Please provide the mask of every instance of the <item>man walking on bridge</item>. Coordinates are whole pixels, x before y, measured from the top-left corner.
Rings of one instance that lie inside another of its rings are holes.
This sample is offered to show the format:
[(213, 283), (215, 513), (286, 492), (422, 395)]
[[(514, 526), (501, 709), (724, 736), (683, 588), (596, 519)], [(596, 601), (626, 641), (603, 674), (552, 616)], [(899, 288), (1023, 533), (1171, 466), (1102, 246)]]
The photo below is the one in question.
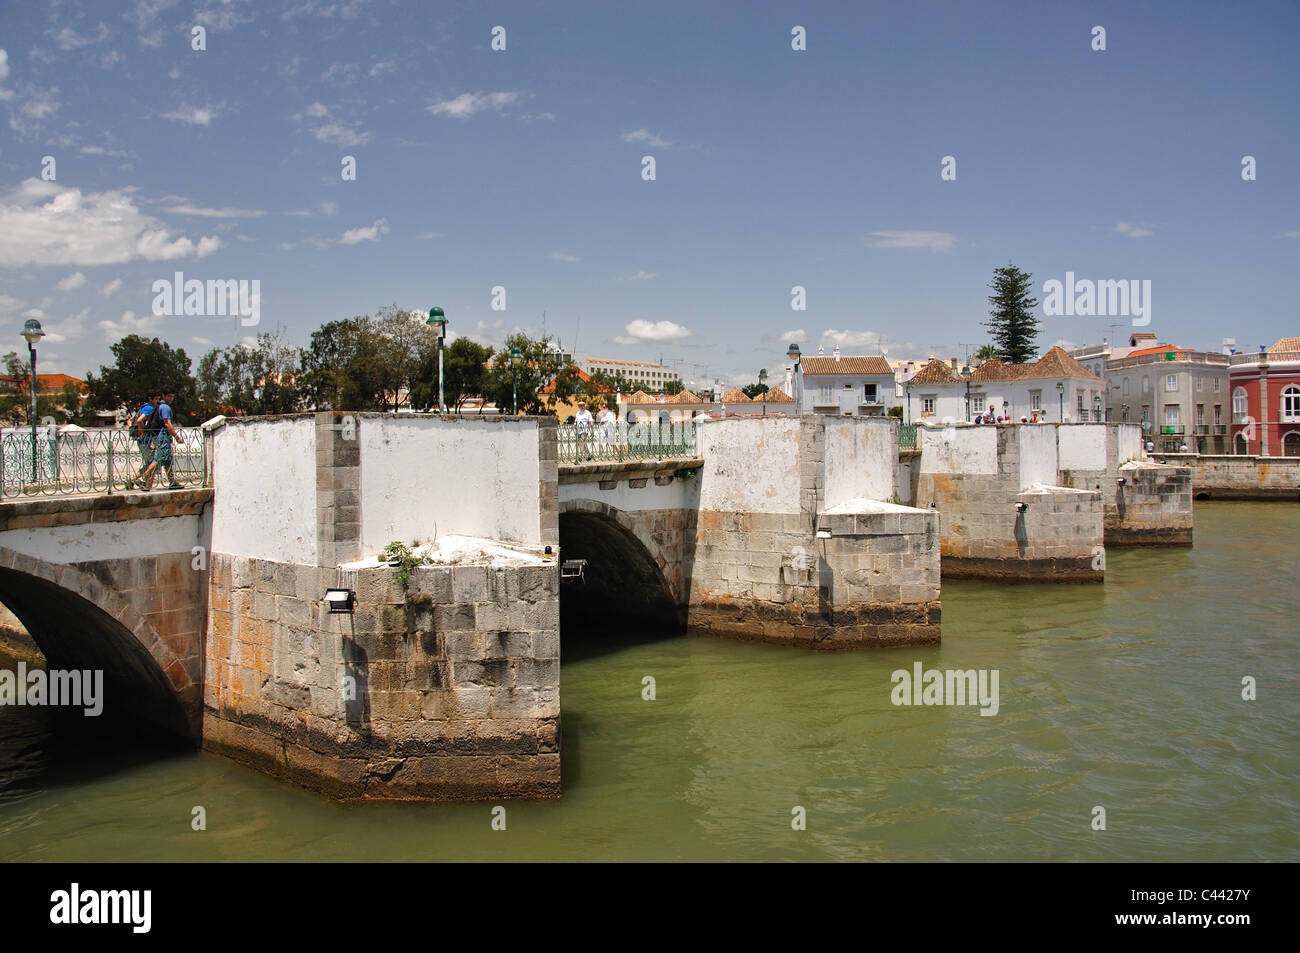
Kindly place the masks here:
[(132, 480), (128, 484), (128, 488), (145, 488), (143, 478), (153, 459), (154, 451), (152, 444), (152, 436), (146, 428), (155, 407), (160, 399), (159, 393), (154, 389), (148, 393), (146, 402), (141, 407), (132, 423), (131, 429), (136, 433), (136, 443), (141, 456), (141, 464)]
[(151, 490), (153, 477), (159, 467), (165, 468), (170, 481), (167, 488), (172, 489), (181, 488), (182, 484), (176, 481), (173, 470), (172, 439), (181, 445), (185, 442), (174, 426), (171, 403), (175, 398), (175, 390), (162, 391), (162, 398), (153, 412), (146, 427), (153, 430), (152, 440), (155, 448), (153, 461), (145, 471), (141, 478), (141, 489), (145, 491)]

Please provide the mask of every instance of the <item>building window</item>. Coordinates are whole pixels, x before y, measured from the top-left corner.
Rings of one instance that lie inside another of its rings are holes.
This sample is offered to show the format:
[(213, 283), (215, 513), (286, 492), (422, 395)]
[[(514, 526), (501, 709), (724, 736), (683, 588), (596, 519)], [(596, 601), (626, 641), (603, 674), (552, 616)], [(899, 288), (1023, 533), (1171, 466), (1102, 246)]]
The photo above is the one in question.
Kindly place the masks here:
[(1220, 426), (1222, 423), (1222, 406), (1217, 404), (1214, 407), (1214, 423), (1216, 427)]
[(1282, 392), (1282, 420), (1289, 422), (1300, 421), (1300, 387), (1292, 385), (1285, 388)]
[(1221, 379), (1222, 378), (1216, 377), (1213, 380), (1213, 391), (1217, 393), (1220, 391)]
[(1081, 390), (1077, 392), (1076, 399), (1076, 407), (1077, 413), (1080, 419), (1083, 419), (1085, 404), (1085, 398), (1084, 391)]
[(1205, 408), (1203, 404), (1196, 404), (1196, 423), (1198, 427), (1204, 425)]
[(1128, 396), (1130, 392), (1129, 382), (1129, 378), (1125, 377), (1122, 382), (1122, 393), (1124, 396)]
[(1031, 411), (1042, 411), (1042, 398), (1041, 391), (1030, 391), (1030, 407)]
[(1176, 432), (1179, 426), (1180, 410), (1180, 406), (1175, 404), (1165, 405), (1165, 426), (1168, 432)]
[(1196, 389), (1199, 393), (1204, 390), (1204, 378), (1199, 376), (1196, 379)]
[(985, 397), (982, 395), (977, 395), (973, 394), (971, 398), (971, 409), (972, 413), (977, 414), (983, 413), (985, 406)]
[(1142, 393), (1147, 394), (1150, 389), (1150, 378), (1146, 376), (1142, 376)]
[(865, 403), (871, 404), (877, 402), (877, 384), (873, 383), (864, 383), (863, 388), (863, 398)]
[(818, 396), (818, 406), (828, 406), (834, 404), (833, 390), (832, 385), (827, 384), (819, 385)]
[(935, 397), (931, 396), (929, 397), (922, 397), (922, 414), (933, 414), (935, 410)]
[(1248, 413), (1247, 391), (1242, 387), (1238, 387), (1233, 392), (1232, 401), (1233, 423), (1243, 423)]
[(1176, 374), (1171, 374), (1166, 376), (1165, 381), (1165, 390), (1168, 392), (1178, 391), (1178, 378)]

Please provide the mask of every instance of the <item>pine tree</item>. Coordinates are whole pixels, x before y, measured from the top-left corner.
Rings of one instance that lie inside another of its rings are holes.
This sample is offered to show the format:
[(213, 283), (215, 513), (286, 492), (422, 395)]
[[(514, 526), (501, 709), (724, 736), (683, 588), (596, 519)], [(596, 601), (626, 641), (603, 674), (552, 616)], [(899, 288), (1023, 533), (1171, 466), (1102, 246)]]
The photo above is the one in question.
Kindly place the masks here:
[(1032, 288), (1032, 276), (1013, 265), (995, 268), (989, 288), (995, 293), (987, 297), (991, 307), (990, 320), (986, 322), (1000, 359), (1006, 363), (1027, 363), (1037, 354), (1036, 338), (1039, 332), (1039, 323), (1033, 312), (1039, 302), (1030, 295)]

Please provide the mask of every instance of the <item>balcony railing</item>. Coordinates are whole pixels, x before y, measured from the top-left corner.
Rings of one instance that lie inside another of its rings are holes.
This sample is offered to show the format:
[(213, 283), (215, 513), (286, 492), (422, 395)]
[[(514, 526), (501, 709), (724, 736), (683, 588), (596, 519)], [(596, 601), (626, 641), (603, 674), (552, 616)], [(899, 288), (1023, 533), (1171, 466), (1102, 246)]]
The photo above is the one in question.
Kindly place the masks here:
[(914, 424), (903, 424), (899, 426), (898, 437), (898, 443), (899, 449), (915, 449), (917, 446), (917, 433), (918, 425)]
[[(1131, 367), (1155, 364), (1195, 363), (1226, 367), (1229, 365), (1229, 355), (1212, 352), (1202, 352), (1171, 348), (1152, 354), (1136, 355), (1108, 360), (1106, 367), (1108, 371)], [(1176, 356), (1171, 360), (1166, 355), (1172, 353)]]
[(1300, 361), (1300, 351), (1292, 350), (1275, 351), (1235, 354), (1230, 356), (1231, 365), (1251, 364), (1265, 362), (1272, 363), (1294, 361)]
[[(37, 428), (34, 448), (31, 430), (6, 428), (0, 436), (0, 499), (80, 494), (108, 494), (124, 491), (143, 465), (143, 456), (133, 434), (124, 429), (66, 429), (60, 433), (55, 427)], [(195, 428), (178, 428), (184, 444), (172, 441), (172, 472), (177, 483), (187, 486), (206, 486), (206, 450), (202, 430)], [(160, 468), (154, 478), (154, 487), (160, 489), (168, 485), (168, 475)]]
[(558, 459), (561, 464), (579, 464), (591, 462), (614, 462), (679, 458), (692, 458), (698, 455), (696, 424), (690, 422), (669, 424), (643, 423), (594, 424), (585, 430), (580, 430), (577, 425), (562, 425), (558, 427)]

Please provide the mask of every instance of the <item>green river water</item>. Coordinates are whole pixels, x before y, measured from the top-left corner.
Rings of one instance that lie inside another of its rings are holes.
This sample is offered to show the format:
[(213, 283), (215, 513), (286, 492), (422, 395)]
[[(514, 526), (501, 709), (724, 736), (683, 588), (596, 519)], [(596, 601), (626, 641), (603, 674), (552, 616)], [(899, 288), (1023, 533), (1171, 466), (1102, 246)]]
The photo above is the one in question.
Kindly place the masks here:
[[(1110, 552), (1105, 586), (1021, 586), (945, 581), (942, 646), (831, 654), (688, 637), (566, 646), (562, 674), (564, 798), (553, 802), (506, 802), (507, 830), (492, 830), (491, 804), (342, 804), (284, 785), (209, 754), (163, 752), (116, 738), (55, 735), (40, 709), (0, 708), (0, 859), (65, 861), (374, 860), (804, 860), (1201, 861), (1300, 860), (1298, 761), (1300, 719), (1297, 637), (1300, 566), (1291, 547), (1300, 536), (1300, 505), (1198, 502), (1195, 547)], [(998, 669), (1001, 710), (986, 718), (974, 707), (894, 707), (890, 674), (918, 661), (928, 668)], [(1242, 700), (1241, 679), (1258, 678), (1258, 700)], [(191, 830), (191, 809), (206, 808), (207, 831)], [(1107, 809), (1107, 831), (1090, 829), (1095, 805)], [(806, 809), (807, 830), (791, 830), (793, 807)], [(642, 678), (656, 679), (657, 700), (642, 700)]]

